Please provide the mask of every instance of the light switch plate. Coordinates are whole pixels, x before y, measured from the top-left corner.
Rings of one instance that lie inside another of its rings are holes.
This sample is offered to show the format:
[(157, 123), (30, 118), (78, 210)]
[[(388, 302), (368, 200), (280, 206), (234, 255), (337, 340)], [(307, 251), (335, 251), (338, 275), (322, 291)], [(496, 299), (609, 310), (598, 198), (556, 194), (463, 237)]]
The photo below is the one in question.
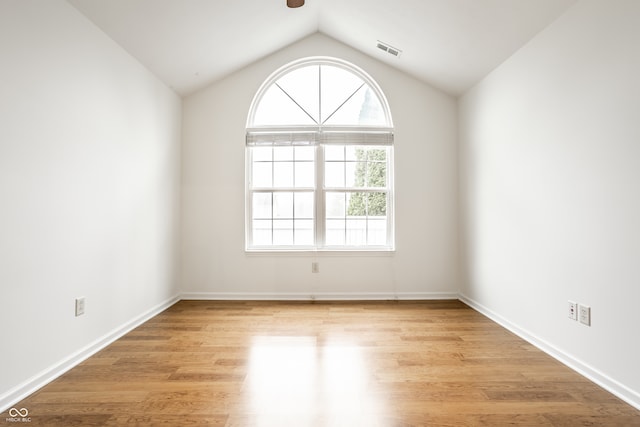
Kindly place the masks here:
[(583, 324), (589, 326), (591, 325), (591, 306), (579, 305), (579, 322)]
[(77, 317), (83, 315), (85, 311), (85, 297), (80, 297), (75, 299), (75, 316)]

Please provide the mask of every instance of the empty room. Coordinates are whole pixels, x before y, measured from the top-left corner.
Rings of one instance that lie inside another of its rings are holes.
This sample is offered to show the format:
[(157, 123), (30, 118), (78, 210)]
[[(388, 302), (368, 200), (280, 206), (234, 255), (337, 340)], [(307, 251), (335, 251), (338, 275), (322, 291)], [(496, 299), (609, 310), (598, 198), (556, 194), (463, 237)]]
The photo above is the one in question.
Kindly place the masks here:
[(153, 425), (266, 426), (640, 426), (640, 321), (635, 309), (640, 295), (640, 0), (139, 0), (0, 0), (0, 425), (88, 426)]

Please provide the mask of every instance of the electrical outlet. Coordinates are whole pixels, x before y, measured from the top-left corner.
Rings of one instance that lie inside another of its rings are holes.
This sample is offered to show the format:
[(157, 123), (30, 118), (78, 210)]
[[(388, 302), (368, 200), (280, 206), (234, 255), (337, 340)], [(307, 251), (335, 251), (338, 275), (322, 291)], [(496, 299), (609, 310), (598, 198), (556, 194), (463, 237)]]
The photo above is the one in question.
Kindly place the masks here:
[(579, 317), (580, 323), (585, 324), (583, 325), (591, 326), (591, 311), (590, 313), (591, 307), (580, 304), (579, 307)]
[(572, 301), (568, 301), (568, 317), (573, 320), (576, 321), (578, 320), (578, 305), (577, 303)]
[(311, 269), (312, 273), (319, 273), (319, 263), (317, 262), (312, 262), (312, 266)]
[(75, 299), (75, 316), (77, 317), (83, 315), (85, 311), (85, 297), (80, 297)]

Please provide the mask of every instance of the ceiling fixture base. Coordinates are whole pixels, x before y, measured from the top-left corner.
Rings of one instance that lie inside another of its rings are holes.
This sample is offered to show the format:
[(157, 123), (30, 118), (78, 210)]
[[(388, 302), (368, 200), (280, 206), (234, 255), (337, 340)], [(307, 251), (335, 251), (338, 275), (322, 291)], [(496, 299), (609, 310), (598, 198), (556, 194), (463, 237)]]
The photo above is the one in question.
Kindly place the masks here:
[(305, 0), (287, 0), (287, 6), (290, 8), (297, 8), (302, 6), (305, 4)]

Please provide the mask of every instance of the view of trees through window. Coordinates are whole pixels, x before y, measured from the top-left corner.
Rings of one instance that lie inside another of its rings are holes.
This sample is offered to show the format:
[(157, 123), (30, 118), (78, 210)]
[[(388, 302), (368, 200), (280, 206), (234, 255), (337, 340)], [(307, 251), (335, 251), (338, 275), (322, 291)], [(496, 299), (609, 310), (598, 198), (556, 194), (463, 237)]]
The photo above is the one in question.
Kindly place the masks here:
[[(377, 187), (384, 188), (386, 185), (386, 154), (385, 150), (377, 149), (368, 150), (357, 148), (355, 151), (357, 162), (354, 175), (355, 187)], [(386, 215), (386, 193), (370, 193), (368, 197), (362, 193), (356, 193), (351, 197), (349, 207), (347, 211), (348, 215), (361, 216), (367, 215), (378, 216), (382, 216)]]

